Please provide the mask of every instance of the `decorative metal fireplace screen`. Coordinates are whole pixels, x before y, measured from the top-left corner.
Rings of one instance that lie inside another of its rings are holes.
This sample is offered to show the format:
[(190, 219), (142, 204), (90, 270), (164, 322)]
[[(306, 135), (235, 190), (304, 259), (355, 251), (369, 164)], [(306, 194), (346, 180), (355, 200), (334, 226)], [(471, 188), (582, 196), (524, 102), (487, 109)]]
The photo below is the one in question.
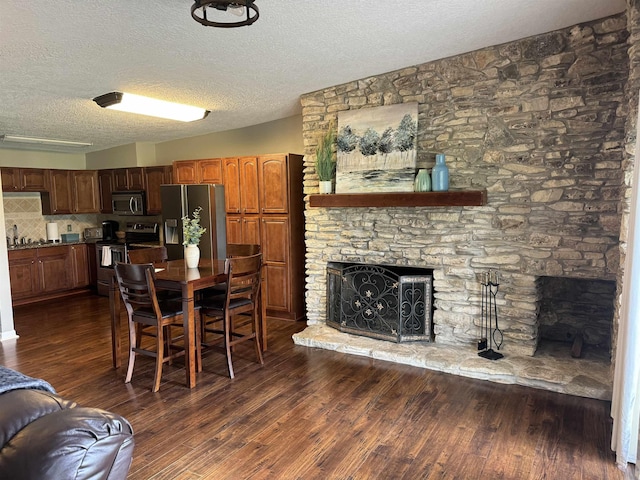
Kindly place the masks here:
[(385, 267), (373, 265), (349, 264), (332, 262), (327, 266), (327, 305), (328, 317), (327, 324), (341, 331), (397, 342), (408, 341), (431, 341), (432, 307), (432, 271), (405, 267)]

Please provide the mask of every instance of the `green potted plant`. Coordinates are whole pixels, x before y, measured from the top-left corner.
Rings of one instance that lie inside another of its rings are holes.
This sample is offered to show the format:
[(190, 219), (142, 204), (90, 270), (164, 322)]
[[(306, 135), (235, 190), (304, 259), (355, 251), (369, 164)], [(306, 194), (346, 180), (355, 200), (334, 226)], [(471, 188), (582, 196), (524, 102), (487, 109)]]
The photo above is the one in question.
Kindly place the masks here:
[(203, 207), (197, 207), (193, 213), (193, 218), (186, 216), (182, 217), (183, 231), (183, 244), (185, 247), (184, 257), (187, 264), (187, 268), (197, 268), (200, 256), (199, 243), (201, 237), (206, 231), (206, 229), (200, 225), (200, 213)]
[(327, 132), (320, 136), (316, 152), (316, 172), (319, 178), (319, 189), (320, 193), (332, 193), (332, 185), (336, 170), (336, 163), (333, 159), (333, 146), (335, 139), (334, 122), (330, 122)]

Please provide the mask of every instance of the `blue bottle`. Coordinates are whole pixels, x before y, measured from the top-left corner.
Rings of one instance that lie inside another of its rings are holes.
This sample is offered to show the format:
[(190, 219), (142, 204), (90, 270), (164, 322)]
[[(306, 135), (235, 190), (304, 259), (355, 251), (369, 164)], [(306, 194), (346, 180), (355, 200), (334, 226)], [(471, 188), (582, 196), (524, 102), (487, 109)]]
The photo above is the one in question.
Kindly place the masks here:
[(445, 162), (445, 154), (436, 154), (436, 163), (432, 170), (432, 189), (434, 192), (443, 191), (448, 191), (449, 187), (449, 173), (448, 168)]

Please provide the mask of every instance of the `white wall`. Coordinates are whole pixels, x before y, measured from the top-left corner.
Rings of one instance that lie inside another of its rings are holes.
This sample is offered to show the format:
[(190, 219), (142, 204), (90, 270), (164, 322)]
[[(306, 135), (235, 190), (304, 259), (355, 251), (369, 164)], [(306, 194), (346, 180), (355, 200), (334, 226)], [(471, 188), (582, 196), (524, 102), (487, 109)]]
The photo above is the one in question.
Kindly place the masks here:
[(177, 160), (228, 157), (276, 153), (304, 153), (304, 148), (302, 130), (302, 116), (294, 116), (244, 128), (215, 133), (160, 143), (156, 144), (156, 160), (158, 165), (167, 165)]
[(137, 151), (136, 144), (133, 143), (95, 152), (86, 153), (86, 168), (90, 170), (95, 170), (115, 168), (120, 168), (138, 166), (137, 159)]
[(226, 157), (278, 153), (303, 153), (302, 116), (295, 116), (248, 127), (158, 143), (140, 142), (116, 147), (86, 154), (86, 169), (120, 168), (138, 166), (169, 165), (176, 160)]
[[(17, 338), (14, 327), (9, 276), (7, 245), (3, 240), (0, 244), (0, 342), (11, 339)], [(4, 206), (2, 197), (0, 194), (0, 225), (4, 225), (5, 221), (4, 216)], [(0, 180), (0, 191), (1, 189), (1, 178)]]
[(9, 149), (0, 148), (0, 166), (11, 167), (37, 168), (58, 169), (73, 169), (84, 170), (86, 166), (85, 154), (65, 153)]

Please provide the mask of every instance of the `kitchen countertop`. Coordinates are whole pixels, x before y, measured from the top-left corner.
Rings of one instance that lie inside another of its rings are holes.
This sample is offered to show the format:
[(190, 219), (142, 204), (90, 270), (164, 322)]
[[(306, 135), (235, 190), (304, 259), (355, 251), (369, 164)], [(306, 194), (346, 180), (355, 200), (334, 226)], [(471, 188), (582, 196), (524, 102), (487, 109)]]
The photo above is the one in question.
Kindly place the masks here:
[(59, 242), (55, 243), (51, 242), (43, 242), (45, 243), (36, 242), (24, 244), (12, 245), (7, 246), (8, 251), (20, 250), (40, 248), (45, 248), (57, 246), (74, 245), (83, 244), (92, 242), (78, 241), (72, 242)]
[[(80, 241), (68, 242), (59, 242), (55, 243), (51, 242), (43, 242), (45, 243), (36, 242), (28, 244), (11, 245), (7, 247), (8, 252), (9, 251), (30, 249), (41, 248), (45, 248), (57, 246), (73, 245), (84, 244), (95, 244), (96, 242), (92, 240), (90, 241), (78, 240)], [(132, 247), (147, 248), (160, 246), (163, 245), (159, 242), (141, 242), (137, 243), (133, 243), (127, 244)], [(115, 241), (114, 244), (118, 244)]]

